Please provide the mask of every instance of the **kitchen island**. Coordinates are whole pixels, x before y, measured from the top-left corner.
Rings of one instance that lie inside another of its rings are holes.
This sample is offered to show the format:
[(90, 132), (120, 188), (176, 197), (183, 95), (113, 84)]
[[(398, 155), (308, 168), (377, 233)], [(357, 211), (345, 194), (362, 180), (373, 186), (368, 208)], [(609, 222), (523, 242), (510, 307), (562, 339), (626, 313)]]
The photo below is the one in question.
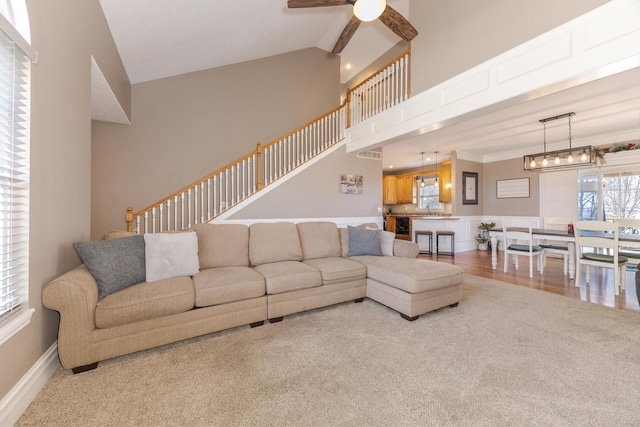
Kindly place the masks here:
[(414, 214), (391, 213), (386, 215), (386, 230), (396, 233), (396, 238), (398, 239), (415, 241), (413, 232), (417, 230), (430, 230), (435, 232), (437, 230), (454, 230), (453, 226), (449, 224), (459, 220), (459, 218), (448, 215), (444, 215), (440, 214), (436, 215), (422, 214), (418, 213)]

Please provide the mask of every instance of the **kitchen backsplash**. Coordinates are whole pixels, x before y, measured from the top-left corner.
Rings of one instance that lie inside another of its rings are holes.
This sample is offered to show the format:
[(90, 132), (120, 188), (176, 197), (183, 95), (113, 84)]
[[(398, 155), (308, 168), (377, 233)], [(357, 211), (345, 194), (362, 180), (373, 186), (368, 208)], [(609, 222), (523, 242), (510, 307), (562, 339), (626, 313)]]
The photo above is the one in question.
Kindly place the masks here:
[[(425, 212), (427, 211), (417, 211), (417, 204), (396, 204), (392, 205), (383, 205), (383, 212), (385, 213), (404, 214), (402, 213), (412, 214)], [(452, 210), (452, 203), (444, 203), (444, 209), (441, 213), (451, 214)]]

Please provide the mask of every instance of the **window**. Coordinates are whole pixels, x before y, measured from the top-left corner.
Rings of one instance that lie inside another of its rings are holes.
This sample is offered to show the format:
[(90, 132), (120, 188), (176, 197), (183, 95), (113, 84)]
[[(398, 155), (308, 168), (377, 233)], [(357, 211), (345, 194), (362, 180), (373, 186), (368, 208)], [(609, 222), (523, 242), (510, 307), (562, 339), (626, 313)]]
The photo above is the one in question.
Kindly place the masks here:
[(417, 186), (418, 190), (418, 209), (423, 210), (434, 211), (443, 210), (443, 205), (439, 201), (439, 187), (438, 183), (435, 178), (424, 178), (425, 187), (421, 186), (421, 181), (419, 181)]
[[(627, 166), (624, 172), (604, 169), (600, 172), (589, 172), (579, 175), (578, 211), (580, 220), (608, 220), (616, 218), (640, 218), (640, 168)], [(629, 172), (630, 168), (637, 170)]]
[(28, 308), (29, 180), (29, 128), (30, 74), (31, 60), (6, 32), (0, 30), (0, 272), (0, 344), (6, 340), (29, 321), (33, 309)]

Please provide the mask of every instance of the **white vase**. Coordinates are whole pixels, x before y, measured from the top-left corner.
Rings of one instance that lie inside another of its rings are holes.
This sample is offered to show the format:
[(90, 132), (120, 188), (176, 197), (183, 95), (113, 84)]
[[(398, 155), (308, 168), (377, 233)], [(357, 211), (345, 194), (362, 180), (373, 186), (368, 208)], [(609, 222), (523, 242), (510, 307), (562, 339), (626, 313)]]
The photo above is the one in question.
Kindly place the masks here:
[(488, 244), (486, 243), (478, 243), (478, 250), (484, 251), (488, 250)]

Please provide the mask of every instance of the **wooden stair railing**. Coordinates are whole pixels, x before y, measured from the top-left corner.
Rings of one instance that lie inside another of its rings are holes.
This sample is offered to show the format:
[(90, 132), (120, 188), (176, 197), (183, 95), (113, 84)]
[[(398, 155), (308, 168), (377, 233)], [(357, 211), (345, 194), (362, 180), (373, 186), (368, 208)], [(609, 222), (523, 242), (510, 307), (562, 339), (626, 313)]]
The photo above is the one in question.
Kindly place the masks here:
[(258, 144), (254, 151), (137, 212), (128, 207), (125, 217), (128, 231), (133, 231), (140, 234), (184, 229), (196, 224), (208, 222), (339, 142), (344, 138), (346, 128), (369, 118), (409, 98), (409, 64), (410, 52), (407, 51), (356, 87), (347, 90), (346, 99), (342, 105), (320, 117), (265, 145)]

